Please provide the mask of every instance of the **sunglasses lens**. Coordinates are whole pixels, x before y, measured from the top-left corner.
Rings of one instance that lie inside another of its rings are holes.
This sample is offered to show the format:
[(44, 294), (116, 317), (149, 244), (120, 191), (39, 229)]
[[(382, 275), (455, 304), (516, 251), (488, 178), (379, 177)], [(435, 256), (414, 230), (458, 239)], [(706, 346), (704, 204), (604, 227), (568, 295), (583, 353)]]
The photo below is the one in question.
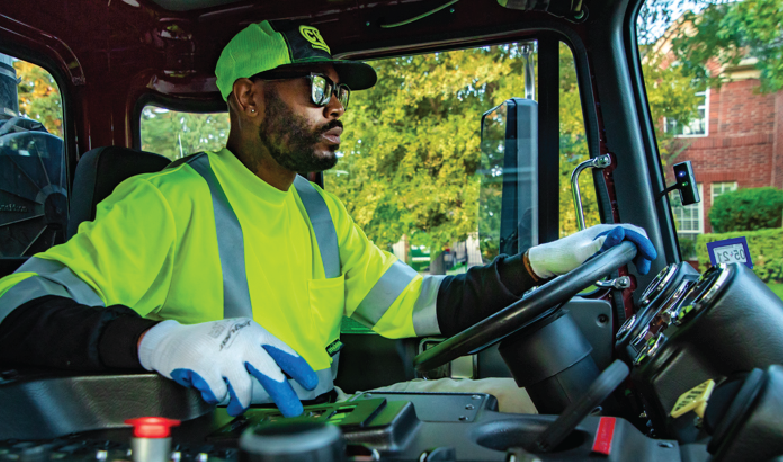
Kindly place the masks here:
[(343, 85), (338, 88), (338, 98), (341, 103), (343, 107), (347, 111), (350, 98), (350, 90), (347, 86)]
[(344, 109), (347, 109), (350, 97), (350, 90), (347, 85), (343, 84), (335, 85), (330, 79), (322, 75), (316, 74), (311, 74), (310, 78), (311, 84), (311, 97), (314, 104), (321, 107), (326, 106), (330, 103), (331, 97), (334, 92)]
[(319, 106), (325, 106), (328, 102), (331, 96), (331, 83), (326, 80), (323, 76), (317, 75), (312, 76), (312, 86), (311, 90), (313, 103)]

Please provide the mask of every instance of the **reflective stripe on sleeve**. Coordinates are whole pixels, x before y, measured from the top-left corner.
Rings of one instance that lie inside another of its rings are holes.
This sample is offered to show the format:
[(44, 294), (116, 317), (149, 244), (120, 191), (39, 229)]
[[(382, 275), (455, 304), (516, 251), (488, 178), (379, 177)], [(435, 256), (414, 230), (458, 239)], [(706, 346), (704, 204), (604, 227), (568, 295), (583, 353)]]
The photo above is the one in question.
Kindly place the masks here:
[(39, 276), (33, 276), (19, 282), (4, 293), (0, 300), (0, 323), (4, 319), (15, 309), (21, 305), (33, 299), (47, 295), (54, 295), (70, 297), (68, 291), (61, 285)]
[(443, 280), (446, 276), (428, 276), (423, 277), (421, 289), (421, 293), (414, 305), (412, 318), (414, 331), (418, 337), (441, 334), (439, 327), (437, 316), (437, 297), (440, 285)]
[(418, 273), (413, 269), (397, 259), (386, 271), (371, 289), (359, 305), (355, 312), (351, 316), (351, 318), (368, 326), (372, 327), (378, 322), (388, 309), (406, 288)]
[(91, 306), (106, 306), (101, 299), (90, 286), (72, 272), (72, 270), (57, 261), (31, 257), (13, 273), (33, 273), (37, 276), (28, 277), (7, 290), (0, 299), (0, 322), (16, 308), (25, 303), (36, 298), (48, 295), (54, 295), (72, 298), (76, 302)]
[[(98, 294), (86, 283), (80, 278), (73, 273), (71, 269), (67, 267), (59, 261), (50, 260), (33, 257), (25, 262), (15, 273), (29, 272), (37, 275), (65, 288), (71, 298), (78, 303), (91, 306), (106, 306)], [(38, 296), (47, 295), (49, 293), (42, 293)]]
[(194, 156), (186, 161), (207, 183), (212, 198), (219, 256), (223, 280), (224, 318), (252, 318), (252, 309), (248, 282), (246, 277), (243, 233), (237, 217), (226, 196), (224, 191), (211, 168), (207, 154), (203, 153)]
[(332, 278), (341, 276), (341, 270), (338, 240), (330, 212), (323, 198), (308, 180), (298, 174), (294, 181), (294, 185), (302, 202), (313, 228), (318, 247), (320, 251), (324, 270), (325, 278)]

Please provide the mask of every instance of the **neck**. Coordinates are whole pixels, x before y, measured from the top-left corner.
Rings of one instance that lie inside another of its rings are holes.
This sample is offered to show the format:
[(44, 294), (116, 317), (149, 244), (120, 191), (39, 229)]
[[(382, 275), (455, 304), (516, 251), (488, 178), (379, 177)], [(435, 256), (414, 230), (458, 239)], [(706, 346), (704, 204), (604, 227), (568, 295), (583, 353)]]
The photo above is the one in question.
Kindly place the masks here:
[(238, 142), (230, 137), (225, 147), (233, 153), (238, 160), (255, 175), (270, 185), (282, 191), (287, 191), (292, 185), (297, 173), (284, 168), (272, 158), (266, 150), (262, 147), (251, 147)]

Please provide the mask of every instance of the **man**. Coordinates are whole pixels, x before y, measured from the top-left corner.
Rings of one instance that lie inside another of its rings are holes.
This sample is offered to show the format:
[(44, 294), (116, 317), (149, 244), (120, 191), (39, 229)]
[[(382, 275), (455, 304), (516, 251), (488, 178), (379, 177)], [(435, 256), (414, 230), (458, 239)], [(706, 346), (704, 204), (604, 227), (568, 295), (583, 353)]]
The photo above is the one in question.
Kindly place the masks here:
[(376, 83), (375, 71), (366, 63), (335, 61), (318, 30), (307, 26), (277, 29), (266, 21), (244, 28), (225, 48), (216, 66), (217, 85), (229, 108), (232, 129), (225, 150), (191, 157), (160, 172), (137, 176), (122, 183), (99, 207), (95, 222), (82, 224), (72, 240), (37, 255), (0, 283), (0, 362), (89, 370), (144, 367), (199, 390), (207, 402), (228, 401), (228, 412), (238, 416), (253, 402), (275, 402), (286, 417), (302, 413), (301, 400), (319, 399), (332, 393), (338, 355), (340, 320), (346, 314), (388, 337), (452, 335), (517, 300), (519, 295), (544, 279), (570, 271), (598, 251), (628, 238), (638, 246), (637, 270), (645, 274), (656, 254), (641, 228), (601, 225), (513, 257), (504, 257), (460, 276), (421, 276), (370, 242), (352, 220), (338, 199), (297, 176), (297, 171), (321, 171), (334, 166), (343, 126), (340, 120), (349, 103), (351, 90), (367, 89)]

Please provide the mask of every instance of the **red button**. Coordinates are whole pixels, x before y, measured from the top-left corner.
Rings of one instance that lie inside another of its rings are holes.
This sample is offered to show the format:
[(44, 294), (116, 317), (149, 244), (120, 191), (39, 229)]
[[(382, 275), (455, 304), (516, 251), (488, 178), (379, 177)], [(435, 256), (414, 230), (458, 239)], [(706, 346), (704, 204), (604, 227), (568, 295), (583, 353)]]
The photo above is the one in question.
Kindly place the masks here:
[(126, 420), (125, 423), (134, 427), (134, 437), (147, 438), (168, 438), (170, 435), (170, 427), (181, 425), (179, 420), (157, 417), (141, 417), (143, 418), (130, 419)]
[(602, 417), (599, 422), (599, 424), (593, 444), (591, 452), (608, 456), (610, 454), (611, 446), (615, 430), (616, 420), (615, 418), (606, 417)]

